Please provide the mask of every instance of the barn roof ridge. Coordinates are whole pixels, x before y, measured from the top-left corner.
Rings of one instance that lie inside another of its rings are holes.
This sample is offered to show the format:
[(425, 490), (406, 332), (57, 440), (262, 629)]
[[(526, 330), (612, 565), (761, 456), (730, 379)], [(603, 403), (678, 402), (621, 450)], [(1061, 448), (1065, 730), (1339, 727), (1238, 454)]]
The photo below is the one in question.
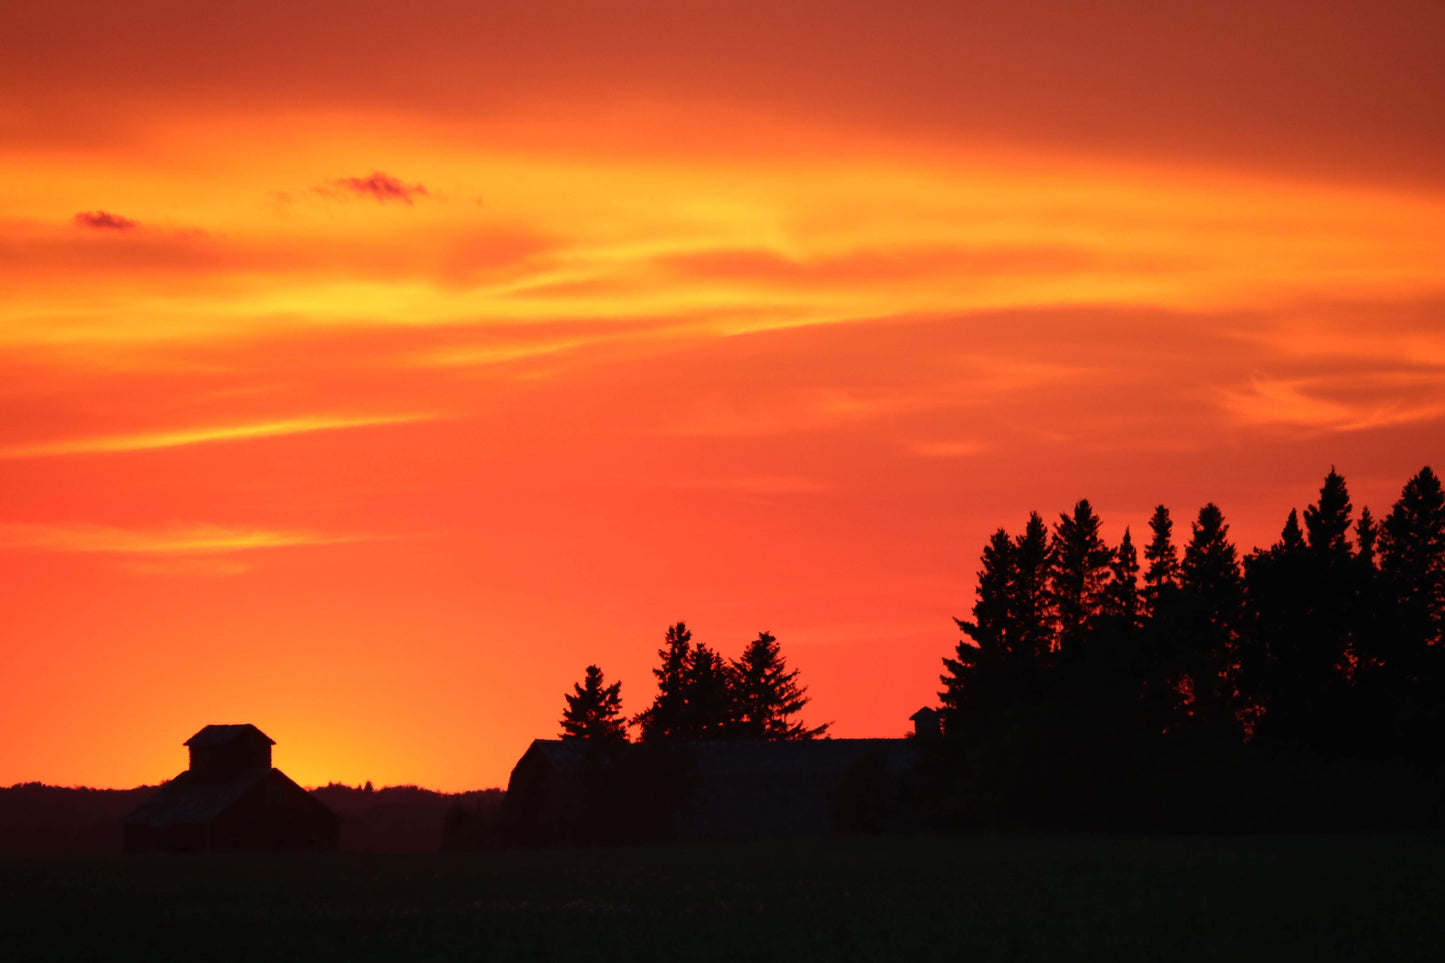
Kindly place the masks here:
[(182, 744), (192, 748), (205, 748), (229, 744), (239, 739), (257, 736), (271, 746), (276, 742), (253, 724), (245, 723), (241, 724), (211, 724), (204, 727)]

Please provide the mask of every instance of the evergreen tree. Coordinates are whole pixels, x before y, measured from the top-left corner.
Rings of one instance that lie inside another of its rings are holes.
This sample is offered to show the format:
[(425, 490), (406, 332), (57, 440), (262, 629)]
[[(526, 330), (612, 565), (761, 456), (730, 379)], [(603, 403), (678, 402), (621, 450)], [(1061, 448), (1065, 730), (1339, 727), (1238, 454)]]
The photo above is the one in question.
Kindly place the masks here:
[(1376, 564), (1376, 548), (1379, 534), (1379, 530), (1368, 507), (1363, 507), (1356, 523), (1356, 543), (1357, 547), (1356, 556), (1362, 565), (1373, 570)]
[(1048, 591), (1048, 583), (1050, 567), (1049, 538), (1047, 527), (1038, 512), (1031, 512), (1022, 535), (1015, 539), (1007, 586), (1009, 620), (1011, 627), (1006, 652), (1022, 668), (1038, 669), (1045, 665), (1056, 644), (1055, 622)]
[(1161, 594), (1178, 585), (1179, 571), (1179, 561), (1172, 539), (1172, 522), (1168, 508), (1161, 503), (1155, 509), (1149, 523), (1153, 537), (1145, 550), (1145, 560), (1147, 564), (1145, 575), (1145, 599), (1151, 614), (1157, 608)]
[(1239, 648), (1237, 684), (1246, 702), (1257, 710), (1253, 728), (1264, 740), (1299, 745), (1308, 727), (1309, 693), (1319, 694), (1323, 681), (1311, 654), (1310, 609), (1311, 576), (1318, 558), (1308, 546), (1296, 512), (1292, 508), (1277, 541), (1268, 549), (1254, 551), (1244, 559), (1247, 631)]
[(1200, 509), (1181, 563), (1181, 588), (1184, 619), (1181, 629), (1192, 700), (1191, 714), (1196, 721), (1220, 729), (1234, 725), (1234, 684), (1237, 634), (1243, 593), (1236, 548), (1228, 539), (1228, 526), (1220, 509), (1211, 502)]
[(758, 637), (747, 645), (740, 659), (731, 664), (736, 714), (732, 734), (738, 738), (757, 740), (814, 739), (826, 732), (828, 725), (810, 728), (794, 718), (809, 701), (805, 688), (797, 683), (798, 670), (788, 670), (775, 636), (762, 631)]
[(1128, 627), (1136, 627), (1140, 621), (1140, 601), (1138, 587), (1138, 576), (1140, 568), (1137, 552), (1132, 541), (1130, 530), (1126, 527), (1119, 546), (1114, 552), (1110, 567), (1111, 578), (1106, 590), (1104, 608), (1105, 613)]
[(1291, 509), (1281, 535), (1280, 540), (1274, 548), (1281, 553), (1288, 554), (1296, 553), (1304, 549), (1306, 545), (1305, 539), (1299, 523), (1298, 513), (1295, 509)]
[(1307, 529), (1309, 547), (1317, 553), (1344, 556), (1350, 553), (1348, 532), (1352, 507), (1344, 479), (1332, 467), (1321, 488), (1319, 501), (1305, 509), (1305, 524)]
[(1113, 554), (1100, 535), (1100, 521), (1085, 498), (1076, 503), (1072, 515), (1061, 513), (1050, 546), (1051, 561), (1049, 595), (1059, 627), (1059, 647), (1061, 654), (1070, 655), (1082, 643), (1087, 623), (1099, 612), (1105, 588), (1108, 582)]
[(667, 628), (664, 648), (657, 651), (662, 664), (652, 671), (657, 680), (658, 690), (652, 705), (634, 720), (641, 728), (641, 741), (650, 742), (682, 735), (685, 711), (687, 671), (691, 660), (691, 633), (682, 621)]
[(974, 621), (955, 620), (962, 631), (974, 641), (972, 647), (997, 653), (1001, 658), (1015, 648), (1015, 614), (1013, 606), (1013, 586), (1016, 570), (1016, 560), (1014, 543), (1006, 531), (1000, 527), (985, 547), (981, 556), (982, 568), (976, 573), (977, 581), (976, 598), (973, 608)]
[(977, 573), (977, 584), (972, 621), (955, 618), (956, 624), (966, 637), (956, 644), (954, 658), (943, 658), (946, 672), (939, 678), (944, 687), (939, 694), (945, 732), (959, 732), (964, 714), (982, 708), (982, 703), (1006, 696), (1000, 686), (1014, 646), (1015, 616), (1012, 605), (1012, 595), (1016, 572), (1015, 544), (1006, 531), (1002, 527), (992, 535), (981, 556), (982, 567)]
[(1381, 569), (1387, 576), (1397, 605), (1421, 644), (1432, 647), (1442, 644), (1442, 628), (1445, 624), (1445, 496), (1439, 479), (1428, 466), (1409, 480), (1384, 523), (1381, 550)]
[(605, 686), (602, 672), (597, 665), (589, 665), (586, 670), (584, 683), (574, 685), (574, 693), (565, 696), (566, 705), (561, 721), (561, 738), (606, 741), (626, 741), (626, 722), (621, 715), (620, 682)]
[(1354, 557), (1348, 534), (1352, 524), (1352, 507), (1345, 479), (1332, 467), (1320, 489), (1318, 503), (1307, 507), (1304, 514), (1311, 557), (1308, 567), (1308, 580), (1304, 588), (1304, 616), (1300, 628), (1312, 638), (1303, 645), (1309, 667), (1301, 673), (1301, 681), (1312, 678), (1318, 687), (1312, 696), (1316, 718), (1308, 724), (1318, 738), (1336, 746), (1345, 733), (1324, 731), (1344, 720), (1344, 687), (1355, 657), (1355, 634), (1365, 615), (1360, 611), (1361, 570)]
[(1185, 551), (1181, 567), (1181, 585), (1185, 588), (1207, 601), (1211, 620), (1222, 623), (1230, 623), (1237, 617), (1241, 588), (1237, 551), (1228, 538), (1228, 526), (1220, 509), (1210, 502), (1200, 509), (1197, 520), (1192, 527), (1192, 538)]
[(722, 657), (702, 643), (694, 645), (685, 670), (683, 708), (679, 735), (689, 739), (715, 739), (729, 737), (732, 733), (736, 712), (732, 671)]

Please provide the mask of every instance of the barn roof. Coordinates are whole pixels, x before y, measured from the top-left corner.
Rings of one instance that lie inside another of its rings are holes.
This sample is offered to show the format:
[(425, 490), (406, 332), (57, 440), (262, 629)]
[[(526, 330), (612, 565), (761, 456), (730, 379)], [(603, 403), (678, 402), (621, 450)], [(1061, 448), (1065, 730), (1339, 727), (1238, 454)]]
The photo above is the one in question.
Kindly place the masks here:
[(270, 745), (276, 745), (274, 741), (252, 724), (232, 724), (218, 725), (214, 724), (205, 726), (183, 744), (193, 748), (209, 748), (229, 744), (242, 739), (260, 738)]
[(216, 819), (258, 785), (269, 781), (287, 788), (329, 814), (334, 819), (340, 819), (332, 810), (277, 769), (255, 768), (221, 781), (199, 779), (189, 769), (162, 786), (156, 793), (129, 814), (124, 821), (127, 825), (144, 825), (157, 828), (186, 824), (204, 824)]
[(189, 771), (183, 772), (162, 787), (126, 817), (125, 823), (161, 827), (192, 823), (205, 823), (211, 821), (240, 799), (250, 790), (270, 777), (272, 769), (250, 769), (222, 781), (209, 781), (198, 779)]

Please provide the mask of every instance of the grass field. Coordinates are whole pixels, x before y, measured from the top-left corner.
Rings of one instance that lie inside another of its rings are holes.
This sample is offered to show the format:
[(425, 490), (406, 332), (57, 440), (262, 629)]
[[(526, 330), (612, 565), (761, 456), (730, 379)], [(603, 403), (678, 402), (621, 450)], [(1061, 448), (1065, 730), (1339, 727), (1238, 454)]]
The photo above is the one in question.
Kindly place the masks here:
[(1110, 960), (1445, 960), (1445, 839), (1433, 836), (1343, 836), (1339, 837), (995, 837), (893, 838), (731, 845), (470, 854), (74, 859), (0, 860), (0, 960), (529, 960)]

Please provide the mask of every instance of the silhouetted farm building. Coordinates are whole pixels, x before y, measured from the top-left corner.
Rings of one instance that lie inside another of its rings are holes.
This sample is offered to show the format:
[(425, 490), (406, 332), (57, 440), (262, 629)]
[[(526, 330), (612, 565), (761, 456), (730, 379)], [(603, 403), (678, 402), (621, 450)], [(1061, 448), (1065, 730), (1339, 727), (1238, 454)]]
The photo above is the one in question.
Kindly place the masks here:
[(504, 823), (512, 840), (522, 843), (615, 842), (655, 839), (735, 839), (824, 835), (893, 829), (917, 759), (913, 739), (825, 739), (812, 741), (707, 741), (660, 744), (600, 744), (578, 740), (535, 740), (513, 769), (504, 803)]
[(124, 821), (124, 849), (128, 853), (272, 852), (336, 850), (339, 817), (271, 764), (272, 740), (253, 725), (207, 725), (184, 743), (190, 751), (190, 766), (132, 812)]

